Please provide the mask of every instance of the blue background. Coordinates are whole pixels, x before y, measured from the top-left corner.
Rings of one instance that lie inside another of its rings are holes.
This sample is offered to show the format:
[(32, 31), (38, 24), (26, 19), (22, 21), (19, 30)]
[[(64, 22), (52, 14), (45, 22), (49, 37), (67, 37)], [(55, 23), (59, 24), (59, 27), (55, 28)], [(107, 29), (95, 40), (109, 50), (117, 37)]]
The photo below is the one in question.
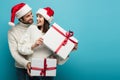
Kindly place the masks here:
[[(120, 80), (120, 1), (118, 0), (2, 0), (0, 3), (0, 80), (17, 80), (15, 72), (14, 61), (9, 51), (7, 38), (7, 34), (8, 30), (12, 27), (8, 26), (8, 22), (10, 21), (10, 11), (12, 6), (20, 2), (24, 2), (28, 4), (33, 8), (34, 20), (36, 21), (35, 13), (38, 9), (40, 7), (44, 7), (49, 6), (53, 8), (55, 12), (55, 14), (54, 21), (58, 23), (60, 25), (65, 29), (67, 30), (71, 29), (75, 32), (74, 36), (79, 40), (78, 50), (74, 52), (71, 53), (70, 58), (64, 65), (58, 67), (57, 76), (56, 75), (56, 80)], [(16, 24), (17, 22), (17, 18), (15, 22)]]

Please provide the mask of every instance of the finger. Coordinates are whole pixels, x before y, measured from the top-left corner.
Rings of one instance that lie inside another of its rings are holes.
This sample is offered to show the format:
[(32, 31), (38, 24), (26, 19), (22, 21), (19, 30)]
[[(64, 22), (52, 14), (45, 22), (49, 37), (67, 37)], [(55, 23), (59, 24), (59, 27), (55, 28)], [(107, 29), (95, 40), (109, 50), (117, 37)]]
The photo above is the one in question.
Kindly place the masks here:
[(41, 41), (37, 41), (36, 44), (39, 44), (40, 42)]
[(31, 76), (30, 71), (30, 69), (27, 69), (27, 72), (29, 76)]
[(43, 40), (43, 38), (39, 38), (42, 40)]
[(39, 41), (38, 43), (39, 45), (43, 43), (43, 41)]
[(44, 39), (42, 38), (37, 39), (42, 41)]
[(31, 74), (31, 63), (29, 63), (28, 66), (27, 71), (29, 76), (31, 76), (30, 72)]
[(42, 42), (43, 41), (37, 41), (37, 45), (40, 45)]
[(43, 42), (43, 39), (39, 39), (39, 41)]

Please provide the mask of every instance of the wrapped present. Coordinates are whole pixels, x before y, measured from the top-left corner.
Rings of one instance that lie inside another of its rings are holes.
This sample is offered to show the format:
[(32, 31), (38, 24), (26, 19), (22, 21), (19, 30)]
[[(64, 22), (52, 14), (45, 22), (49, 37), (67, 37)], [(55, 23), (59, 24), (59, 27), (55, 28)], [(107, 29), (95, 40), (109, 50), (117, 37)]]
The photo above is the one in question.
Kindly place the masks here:
[(31, 76), (56, 76), (56, 63), (57, 65), (56, 59), (43, 59), (37, 58), (33, 58), (31, 64)]
[(73, 37), (73, 32), (71, 31), (68, 32), (63, 29), (63, 28), (58, 25), (59, 24), (54, 23), (46, 33), (43, 37), (43, 41), (46, 46), (52, 50), (52, 51), (63, 59), (66, 59), (67, 57), (78, 42), (78, 40), (77, 39)]

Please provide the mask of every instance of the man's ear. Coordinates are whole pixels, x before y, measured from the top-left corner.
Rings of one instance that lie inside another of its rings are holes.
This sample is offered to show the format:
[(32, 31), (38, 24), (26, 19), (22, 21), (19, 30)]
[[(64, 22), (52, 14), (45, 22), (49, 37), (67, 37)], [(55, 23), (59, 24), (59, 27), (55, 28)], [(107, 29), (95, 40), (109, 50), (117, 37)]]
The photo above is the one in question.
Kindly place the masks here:
[(23, 19), (22, 18), (18, 19), (22, 22), (23, 22)]
[(20, 18), (19, 21), (22, 22), (23, 22), (23, 18)]

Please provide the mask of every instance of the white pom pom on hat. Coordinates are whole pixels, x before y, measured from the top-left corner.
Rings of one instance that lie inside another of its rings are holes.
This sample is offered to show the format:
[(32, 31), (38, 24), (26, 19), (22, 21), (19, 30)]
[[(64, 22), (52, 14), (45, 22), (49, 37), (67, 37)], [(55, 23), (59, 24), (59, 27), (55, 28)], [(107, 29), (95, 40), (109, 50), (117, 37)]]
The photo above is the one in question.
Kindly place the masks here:
[(8, 22), (9, 25), (13, 27), (16, 25), (12, 22)]
[(7, 23), (11, 26), (15, 26), (14, 22), (15, 18), (15, 17), (19, 19), (20, 18), (26, 14), (30, 11), (32, 10), (31, 7), (30, 8), (27, 4), (23, 3), (20, 3), (12, 7), (11, 14), (11, 21)]

